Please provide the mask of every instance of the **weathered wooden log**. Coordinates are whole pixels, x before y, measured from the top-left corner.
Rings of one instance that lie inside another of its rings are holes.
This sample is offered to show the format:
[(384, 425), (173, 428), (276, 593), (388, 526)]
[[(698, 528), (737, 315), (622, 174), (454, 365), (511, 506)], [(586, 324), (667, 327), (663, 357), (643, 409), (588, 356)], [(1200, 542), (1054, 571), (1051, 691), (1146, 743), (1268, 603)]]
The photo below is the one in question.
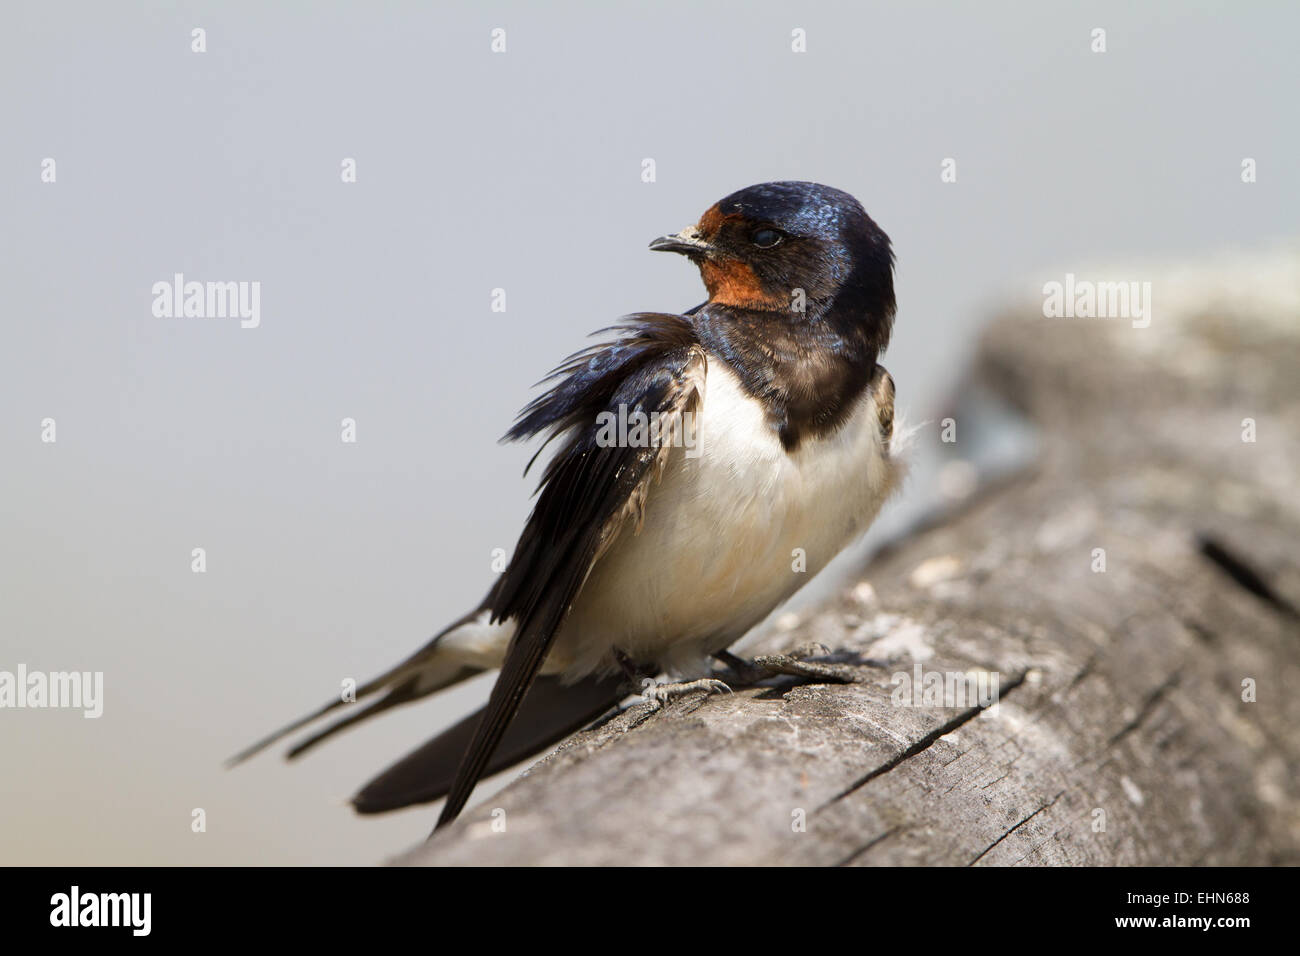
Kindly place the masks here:
[[(819, 641), (855, 676), (857, 683), (798, 685), (786, 680), (729, 695), (688, 697), (657, 712), (640, 703), (569, 739), (517, 781), (398, 862), (421, 864), (1255, 864), (1300, 862), (1300, 313), (1300, 258), (1289, 255), (1154, 281), (1151, 326), (1137, 329), (1128, 319), (1051, 319), (1028, 309), (990, 325), (969, 379), (952, 404), (960, 455), (963, 414), (982, 395), (997, 395), (1037, 424), (1042, 448), (1031, 470), (974, 495), (963, 508), (877, 554), (856, 587), (766, 644), (771, 651)], [(923, 689), (929, 675), (998, 675), (999, 698), (926, 701)], [(936, 425), (920, 440), (939, 442)]]

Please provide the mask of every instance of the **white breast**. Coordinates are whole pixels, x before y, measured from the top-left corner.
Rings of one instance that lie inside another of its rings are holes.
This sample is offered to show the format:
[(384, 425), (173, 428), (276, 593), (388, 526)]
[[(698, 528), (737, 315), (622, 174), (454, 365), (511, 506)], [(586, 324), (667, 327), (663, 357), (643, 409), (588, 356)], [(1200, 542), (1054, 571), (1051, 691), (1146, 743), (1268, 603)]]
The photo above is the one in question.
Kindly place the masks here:
[(789, 455), (764, 419), (763, 410), (725, 364), (715, 358), (709, 365), (699, 416), (701, 454), (693, 459), (675, 449), (660, 483), (650, 489), (642, 531), (627, 526), (591, 574), (558, 636), (544, 670), (575, 677), (610, 664), (609, 651), (616, 647), (638, 660), (655, 661), (670, 671), (692, 669), (700, 659), (730, 645), (795, 592), (866, 529), (897, 482), (898, 470), (882, 442), (874, 399), (867, 389), (848, 420), (831, 434), (805, 440)]

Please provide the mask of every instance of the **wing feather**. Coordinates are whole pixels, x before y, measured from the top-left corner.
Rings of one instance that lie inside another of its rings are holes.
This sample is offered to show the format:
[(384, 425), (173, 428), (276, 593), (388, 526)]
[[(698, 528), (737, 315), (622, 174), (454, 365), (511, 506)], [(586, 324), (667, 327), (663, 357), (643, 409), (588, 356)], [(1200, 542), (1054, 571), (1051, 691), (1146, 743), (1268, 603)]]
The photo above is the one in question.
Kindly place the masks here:
[(549, 392), (527, 405), (505, 439), (514, 440), (546, 433), (549, 440), (564, 433), (567, 441), (547, 467), (540, 482), (537, 503), (521, 535), (510, 564), (487, 597), (493, 620), (515, 620), (516, 631), (492, 693), (456, 775), (437, 825), (442, 826), (459, 815), (550, 650), (555, 635), (594, 566), (629, 522), (638, 531), (644, 519), (650, 484), (659, 476), (673, 448), (669, 443), (648, 447), (603, 446), (598, 439), (600, 412), (658, 414), (668, 427), (680, 427), (683, 417), (697, 408), (708, 362), (688, 317), (640, 313), (616, 327), (626, 333), (614, 342), (576, 353), (551, 375), (561, 379)]

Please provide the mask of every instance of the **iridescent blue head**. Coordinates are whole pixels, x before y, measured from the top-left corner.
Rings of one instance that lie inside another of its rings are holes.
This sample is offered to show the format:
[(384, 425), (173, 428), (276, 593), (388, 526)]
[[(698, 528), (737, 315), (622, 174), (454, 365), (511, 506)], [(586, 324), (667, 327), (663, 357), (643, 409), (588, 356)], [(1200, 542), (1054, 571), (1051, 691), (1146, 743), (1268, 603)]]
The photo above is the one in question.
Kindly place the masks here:
[(652, 242), (650, 249), (680, 252), (698, 264), (712, 304), (759, 312), (794, 312), (816, 320), (832, 308), (838, 313), (851, 312), (877, 327), (882, 334), (872, 337), (881, 349), (887, 341), (895, 307), (892, 276), (893, 256), (889, 239), (854, 197), (840, 190), (811, 182), (772, 182), (747, 187), (729, 195), (707, 210), (695, 226)]

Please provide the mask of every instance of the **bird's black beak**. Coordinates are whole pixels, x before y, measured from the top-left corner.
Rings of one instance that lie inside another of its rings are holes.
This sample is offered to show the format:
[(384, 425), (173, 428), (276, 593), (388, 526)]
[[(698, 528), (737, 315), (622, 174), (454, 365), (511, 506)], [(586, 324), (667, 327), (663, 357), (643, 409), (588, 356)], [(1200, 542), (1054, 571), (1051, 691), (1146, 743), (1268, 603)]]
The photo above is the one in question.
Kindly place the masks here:
[(709, 254), (712, 250), (712, 246), (703, 239), (696, 227), (690, 227), (674, 235), (661, 237), (652, 241), (649, 245), (650, 251), (670, 251), (693, 257), (701, 257)]

